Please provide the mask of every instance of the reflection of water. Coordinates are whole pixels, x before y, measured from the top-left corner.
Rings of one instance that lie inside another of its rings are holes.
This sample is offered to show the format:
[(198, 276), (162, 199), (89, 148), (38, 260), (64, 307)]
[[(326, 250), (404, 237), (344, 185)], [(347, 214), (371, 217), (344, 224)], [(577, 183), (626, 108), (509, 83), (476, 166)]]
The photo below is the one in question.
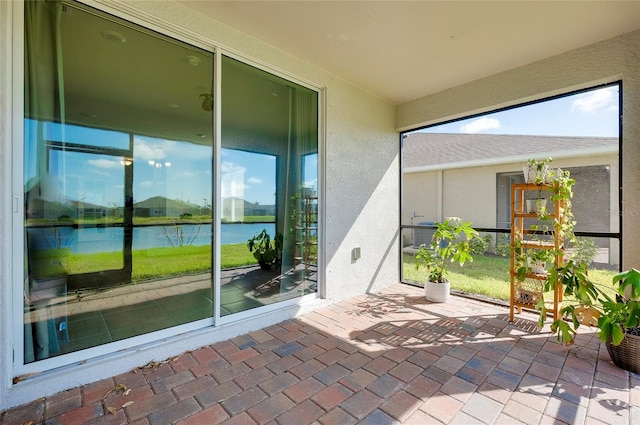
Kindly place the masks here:
[[(58, 227), (54, 228), (28, 228), (29, 240), (32, 248), (43, 249), (70, 248), (72, 253), (88, 253), (121, 251), (123, 247), (123, 238), (124, 230), (120, 227), (95, 227), (87, 228)], [(184, 245), (198, 246), (211, 244), (212, 237), (211, 224), (186, 224), (178, 226), (154, 226), (134, 227), (133, 232), (133, 250), (147, 249), (157, 247), (168, 247)], [(229, 244), (244, 243), (255, 234), (265, 229), (272, 235), (274, 234), (275, 224), (271, 223), (237, 223), (237, 224), (221, 224), (221, 241), (222, 245)]]

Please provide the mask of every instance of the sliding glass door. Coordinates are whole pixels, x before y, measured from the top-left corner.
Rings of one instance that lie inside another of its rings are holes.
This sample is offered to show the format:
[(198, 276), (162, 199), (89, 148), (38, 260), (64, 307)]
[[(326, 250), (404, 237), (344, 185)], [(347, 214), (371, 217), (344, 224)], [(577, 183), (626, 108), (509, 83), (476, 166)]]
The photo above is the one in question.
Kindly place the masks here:
[(24, 167), (25, 227), (24, 316), (24, 362), (27, 363), (175, 326), (212, 317), (212, 229), (213, 119), (211, 98), (213, 79), (213, 54), (87, 8), (56, 2), (25, 2), (25, 120)]
[[(25, 214), (21, 223), (24, 252), (24, 277), (15, 284), (24, 301), (15, 315), (25, 348), (15, 361), (29, 372), (40, 369), (37, 362), (73, 353), (65, 359), (95, 356), (130, 345), (122, 340), (136, 338), (132, 345), (169, 337), (174, 333), (212, 326), (221, 315), (227, 321), (279, 307), (275, 304), (317, 292), (318, 254), (318, 96), (317, 92), (222, 54), (219, 96), (214, 90), (214, 54), (75, 2), (25, 1), (24, 133), (22, 175)], [(60, 358), (46, 364), (54, 367), (68, 361)], [(219, 258), (214, 257), (216, 240), (220, 240)], [(216, 142), (214, 129), (220, 129), (221, 140)], [(213, 122), (219, 109), (222, 122)], [(112, 343), (111, 348), (96, 348)]]
[[(223, 213), (221, 217), (222, 243), (220, 303), (222, 316), (317, 292), (317, 260), (318, 256), (317, 209), (318, 98), (316, 92), (226, 56), (222, 57), (222, 193)], [(241, 267), (234, 267), (234, 253), (236, 248), (248, 256), (248, 262)]]

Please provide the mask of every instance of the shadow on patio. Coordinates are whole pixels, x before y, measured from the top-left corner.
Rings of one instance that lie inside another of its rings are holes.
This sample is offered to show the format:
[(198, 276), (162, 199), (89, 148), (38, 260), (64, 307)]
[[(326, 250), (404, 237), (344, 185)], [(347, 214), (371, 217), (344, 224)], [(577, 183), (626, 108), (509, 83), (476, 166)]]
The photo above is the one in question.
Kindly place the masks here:
[(591, 331), (583, 331), (572, 348), (563, 347), (545, 330), (536, 329), (536, 316), (524, 313), (513, 323), (508, 322), (508, 308), (459, 297), (446, 304), (428, 303), (419, 288), (397, 284), (379, 293), (364, 295), (228, 341), (216, 343), (168, 360), (154, 362), (130, 372), (58, 394), (5, 412), (0, 424), (47, 423), (84, 423), (215, 424), (219, 423), (334, 424), (424, 424), (437, 423), (492, 424), (584, 423), (631, 424), (640, 419), (640, 377), (613, 366), (604, 347)]

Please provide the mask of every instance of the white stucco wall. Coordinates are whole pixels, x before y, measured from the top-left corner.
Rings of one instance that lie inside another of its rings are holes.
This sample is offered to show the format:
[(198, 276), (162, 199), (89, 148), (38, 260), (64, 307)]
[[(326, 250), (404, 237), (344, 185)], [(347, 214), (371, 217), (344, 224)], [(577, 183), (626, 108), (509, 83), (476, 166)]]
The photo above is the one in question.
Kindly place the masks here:
[(624, 118), (622, 137), (623, 199), (622, 213), (623, 221), (623, 249), (622, 268), (640, 267), (640, 247), (636, 242), (640, 229), (640, 168), (635, 165), (640, 157), (640, 30), (558, 55), (515, 69), (504, 72), (409, 102), (397, 107), (397, 129), (402, 131), (496, 109), (596, 85), (621, 80), (623, 84), (623, 102), (622, 111)]
[[(424, 221), (442, 220), (444, 218), (453, 216), (472, 221), (475, 227), (496, 228), (496, 207), (497, 203), (496, 182), (496, 174), (521, 172), (525, 162), (502, 164), (487, 166), (452, 168), (444, 170), (407, 173), (403, 175), (403, 224), (410, 224), (410, 215), (412, 211), (426, 218), (414, 219), (414, 224)], [(578, 158), (555, 158), (551, 166), (566, 169), (574, 167), (601, 165), (609, 165), (611, 176), (618, 178), (617, 155), (599, 155), (597, 156), (585, 156)], [(615, 210), (618, 202), (617, 191), (612, 189), (609, 209)], [(618, 231), (618, 219), (614, 214), (609, 222), (611, 232)], [(439, 195), (437, 184), (437, 174), (442, 172), (442, 195)], [(442, 213), (439, 217), (437, 206), (442, 201)]]
[[(395, 106), (364, 92), (324, 71), (171, 1), (132, 1), (124, 3), (102, 2), (90, 3), (135, 22), (188, 40), (195, 39), (201, 45), (221, 48), (265, 66), (272, 71), (291, 76), (321, 89), (324, 102), (321, 118), (325, 141), (320, 153), (320, 162), (325, 165), (321, 175), (321, 217), (325, 230), (320, 236), (324, 250), (321, 260), (325, 267), (320, 277), (325, 299), (302, 305), (294, 305), (262, 316), (215, 328), (209, 328), (92, 359), (80, 365), (71, 365), (34, 376), (13, 386), (12, 343), (20, 351), (22, 342), (12, 340), (11, 311), (12, 288), (18, 287), (11, 278), (14, 268), (11, 244), (12, 217), (11, 162), (12, 141), (20, 139), (11, 132), (12, 113), (20, 123), (22, 109), (13, 105), (11, 72), (14, 60), (20, 64), (22, 59), (12, 57), (12, 29), (20, 20), (12, 20), (11, 13), (16, 4), (11, 2), (0, 2), (0, 132), (0, 181), (2, 186), (0, 208), (0, 233), (2, 244), (0, 254), (0, 409), (13, 406), (72, 387), (127, 371), (155, 359), (161, 360), (191, 349), (279, 322), (308, 310), (399, 282), (398, 258), (399, 184), (398, 133), (395, 129)], [(352, 262), (351, 251), (356, 247), (361, 249), (361, 259)], [(15, 43), (22, 43), (21, 36)]]
[[(438, 171), (431, 171), (427, 172), (404, 174), (402, 184), (402, 224), (406, 225), (441, 220), (438, 216), (439, 207), (438, 192)], [(412, 223), (411, 218), (411, 213), (416, 213)]]

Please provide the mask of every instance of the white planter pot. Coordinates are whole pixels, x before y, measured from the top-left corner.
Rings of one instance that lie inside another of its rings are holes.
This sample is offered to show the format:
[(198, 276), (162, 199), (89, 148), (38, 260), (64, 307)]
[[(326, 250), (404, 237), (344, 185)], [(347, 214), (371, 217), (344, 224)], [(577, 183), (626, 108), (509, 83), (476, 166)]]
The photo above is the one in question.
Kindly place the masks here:
[(528, 167), (530, 166), (524, 166), (523, 169), (524, 179), (525, 183), (534, 183), (536, 179), (536, 170), (533, 168)]
[(548, 166), (543, 166), (541, 170), (538, 170), (534, 167), (529, 167), (528, 165), (523, 167), (523, 171), (525, 183), (536, 183), (537, 179), (539, 183), (550, 183), (551, 179), (550, 171)]
[(443, 282), (445, 283), (432, 282), (427, 279), (424, 284), (425, 292), (425, 296), (427, 300), (434, 302), (438, 302), (443, 303), (448, 302), (450, 295), (450, 281)]
[(539, 214), (543, 211), (546, 211), (547, 205), (547, 199), (543, 198), (539, 199), (531, 199), (525, 200), (526, 212), (531, 213)]
[(542, 261), (536, 261), (532, 260), (528, 257), (527, 260), (528, 265), (531, 269), (532, 273), (540, 275), (547, 275), (546, 264), (546, 262)]

